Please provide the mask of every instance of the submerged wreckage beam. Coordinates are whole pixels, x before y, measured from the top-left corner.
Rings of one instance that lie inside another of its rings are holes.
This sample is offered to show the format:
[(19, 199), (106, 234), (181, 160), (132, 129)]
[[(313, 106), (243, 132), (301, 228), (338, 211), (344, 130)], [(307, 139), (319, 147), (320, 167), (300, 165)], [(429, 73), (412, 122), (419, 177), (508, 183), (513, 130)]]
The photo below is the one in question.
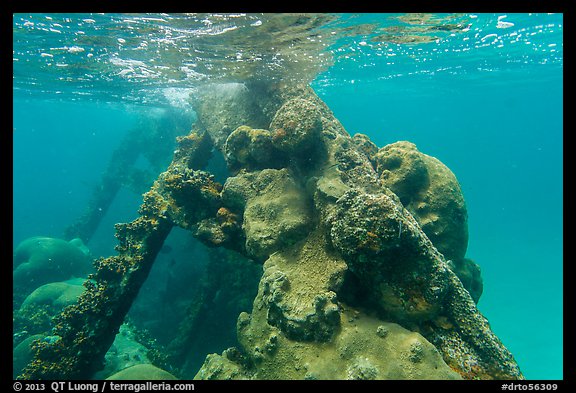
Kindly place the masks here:
[[(191, 120), (187, 116), (168, 110), (161, 115), (146, 116), (132, 129), (126, 134), (112, 155), (98, 185), (94, 189), (86, 211), (79, 219), (64, 230), (64, 239), (80, 238), (87, 244), (97, 230), (100, 223), (119, 192), (125, 186), (136, 190), (139, 194), (150, 188), (153, 181), (160, 172), (166, 168), (173, 145), (173, 141), (176, 136), (186, 134)], [(136, 161), (142, 156), (146, 157), (153, 170), (153, 174), (135, 168)]]
[(100, 222), (105, 215), (120, 189), (122, 188), (124, 179), (126, 174), (136, 161), (140, 155), (140, 151), (134, 147), (133, 138), (125, 138), (114, 152), (106, 170), (102, 176), (100, 183), (94, 190), (86, 211), (77, 221), (65, 229), (64, 237), (67, 239), (79, 238), (88, 243), (96, 231)]
[(102, 366), (105, 354), (111, 345), (129, 309), (172, 227), (180, 222), (192, 223), (214, 212), (210, 209), (217, 209), (219, 186), (208, 173), (193, 169), (204, 167), (210, 157), (212, 146), (208, 135), (192, 132), (188, 136), (177, 138), (179, 146), (173, 161), (166, 172), (162, 173), (148, 192), (144, 194), (144, 201), (139, 210), (140, 217), (129, 223), (116, 225), (116, 235), (120, 243), (116, 247), (119, 255), (95, 260), (96, 272), (83, 284), (86, 288), (76, 304), (69, 306), (56, 318), (52, 336), (37, 342), (32, 346), (36, 356), (23, 371), (19, 378), (26, 379), (87, 379)]
[[(440, 161), (419, 152), (412, 144), (401, 142), (378, 149), (364, 134), (351, 137), (322, 100), (306, 85), (292, 86), (250, 83), (217, 85), (203, 89), (195, 108), (198, 118), (195, 131), (181, 138), (172, 163), (145, 195), (138, 220), (116, 226), (120, 255), (96, 261), (97, 273), (85, 284), (87, 289), (76, 304), (65, 309), (57, 319), (53, 337), (36, 343), (36, 357), (23, 372), (21, 378), (49, 379), (87, 378), (98, 368), (173, 224), (192, 231), (205, 244), (233, 249), (263, 264), (263, 273), (251, 314), (241, 312), (237, 325), (239, 347), (208, 356), (195, 379), (524, 379), (513, 357), (494, 334), (477, 307), (471, 293), (478, 283), (470, 282), (476, 265), (464, 258), (467, 244), (467, 214), (460, 188), (453, 174)], [(232, 174), (221, 187), (210, 174), (196, 169), (204, 167), (213, 146), (222, 153)]]

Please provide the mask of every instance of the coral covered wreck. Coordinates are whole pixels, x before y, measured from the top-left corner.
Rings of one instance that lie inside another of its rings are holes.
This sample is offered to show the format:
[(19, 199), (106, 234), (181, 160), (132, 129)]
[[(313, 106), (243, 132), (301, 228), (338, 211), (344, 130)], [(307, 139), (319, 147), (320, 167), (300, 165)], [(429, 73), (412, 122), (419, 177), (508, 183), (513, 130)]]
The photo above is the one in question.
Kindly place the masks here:
[[(24, 370), (20, 378), (35, 379), (90, 378), (99, 368), (170, 230), (176, 225), (190, 231), (205, 244), (234, 250), (263, 265), (263, 272), (251, 313), (240, 313), (237, 324), (238, 346), (207, 357), (195, 379), (524, 379), (517, 365), (475, 305), (483, 289), (477, 264), (465, 257), (468, 239), (466, 206), (458, 183), (451, 171), (439, 161), (418, 151), (412, 143), (398, 142), (379, 149), (364, 134), (350, 135), (310, 87), (249, 83), (206, 86), (194, 109), (199, 117), (189, 135), (179, 138), (173, 161), (144, 196), (139, 218), (130, 223), (117, 225), (118, 255), (95, 261), (96, 271), (85, 284), (86, 291), (56, 318), (52, 340), (37, 343), (34, 358)], [(204, 169), (213, 151), (222, 153), (232, 175), (221, 185)]]

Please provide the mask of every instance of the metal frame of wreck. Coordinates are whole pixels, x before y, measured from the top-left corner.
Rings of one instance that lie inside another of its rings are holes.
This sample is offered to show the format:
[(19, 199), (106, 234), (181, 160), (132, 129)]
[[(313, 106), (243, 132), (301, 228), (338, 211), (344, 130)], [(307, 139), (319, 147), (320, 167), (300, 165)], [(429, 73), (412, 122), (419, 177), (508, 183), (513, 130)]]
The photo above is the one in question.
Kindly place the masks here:
[[(196, 110), (198, 118), (189, 135), (177, 138), (178, 145), (171, 163), (166, 171), (160, 174), (149, 191), (144, 194), (138, 218), (129, 223), (116, 225), (117, 247), (118, 255), (99, 259), (94, 262), (96, 270), (84, 284), (86, 289), (75, 304), (67, 307), (54, 320), (53, 335), (60, 338), (49, 341), (37, 341), (33, 346), (34, 358), (23, 371), (18, 379), (87, 379), (102, 366), (104, 358), (141, 287), (147, 277), (159, 251), (174, 225), (192, 231), (201, 220), (215, 217), (224, 205), (221, 198), (222, 186), (214, 181), (213, 176), (202, 170), (206, 165), (214, 148), (223, 152), (226, 137), (238, 127), (247, 124), (252, 127), (267, 128), (279, 108), (291, 99), (299, 98), (311, 101), (321, 109), (324, 124), (330, 124), (345, 138), (351, 138), (328, 108), (309, 86), (264, 85), (256, 83), (247, 83), (244, 87), (250, 100), (235, 103), (243, 107), (249, 118), (243, 117), (232, 107), (216, 116), (200, 106)], [(451, 333), (458, 341), (478, 358), (474, 371), (458, 369), (457, 362), (450, 363), (464, 378), (507, 379), (524, 379), (512, 356), (495, 335), (458, 279), (448, 268), (442, 255), (436, 250), (410, 214), (405, 209), (399, 223), (405, 232), (409, 232), (423, 250), (418, 257), (426, 259), (436, 285), (443, 285), (443, 295), (435, 298), (428, 297), (426, 301), (439, 303), (443, 314), (452, 322)], [(434, 337), (436, 332), (428, 326), (429, 333), (423, 335), (437, 346), (447, 362), (446, 348), (450, 343)], [(212, 246), (219, 245), (234, 249), (246, 255), (246, 250), (236, 242), (225, 239), (216, 244), (208, 239), (200, 239)], [(241, 223), (233, 223), (232, 230), (224, 231), (234, 237), (241, 229)], [(231, 225), (227, 220), (219, 220), (222, 224)]]

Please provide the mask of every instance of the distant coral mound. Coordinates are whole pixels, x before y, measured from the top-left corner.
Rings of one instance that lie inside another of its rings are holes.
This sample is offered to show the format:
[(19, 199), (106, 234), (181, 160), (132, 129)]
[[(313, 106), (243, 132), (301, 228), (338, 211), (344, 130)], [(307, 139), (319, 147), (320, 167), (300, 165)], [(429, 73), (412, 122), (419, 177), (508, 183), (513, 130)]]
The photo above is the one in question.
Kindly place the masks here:
[(13, 256), (13, 277), (15, 298), (23, 299), (35, 289), (46, 283), (62, 281), (75, 277), (85, 277), (93, 271), (92, 260), (88, 250), (79, 238), (68, 242), (61, 239), (46, 237), (32, 237), (23, 241), (15, 248)]

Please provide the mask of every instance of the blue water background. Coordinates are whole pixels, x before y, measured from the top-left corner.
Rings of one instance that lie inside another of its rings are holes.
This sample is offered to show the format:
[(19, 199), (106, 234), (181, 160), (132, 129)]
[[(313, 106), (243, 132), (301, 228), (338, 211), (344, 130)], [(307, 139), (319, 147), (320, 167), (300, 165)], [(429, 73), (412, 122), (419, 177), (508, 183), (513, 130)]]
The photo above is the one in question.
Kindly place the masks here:
[[(464, 78), (447, 73), (437, 75), (419, 74), (387, 79), (373, 78), (382, 70), (365, 68), (360, 73), (357, 67), (350, 65), (328, 72), (349, 82), (326, 87), (321, 76), (312, 85), (351, 134), (358, 132), (367, 134), (380, 147), (399, 140), (407, 140), (416, 144), (420, 151), (438, 158), (454, 172), (460, 183), (468, 206), (470, 239), (467, 255), (480, 265), (484, 282), (484, 291), (478, 307), (488, 319), (493, 330), (514, 355), (526, 377), (530, 379), (562, 379), (562, 332), (563, 188), (563, 92), (561, 67), (533, 66), (511, 72), (478, 72), (472, 77)], [(134, 126), (140, 112), (148, 109), (114, 104), (44, 100), (15, 97), (14, 102), (13, 157), (14, 167), (13, 246), (30, 236), (39, 235), (61, 237), (65, 228), (83, 213), (93, 188), (98, 183), (112, 153), (125, 133)], [(113, 224), (136, 218), (140, 197), (124, 189), (118, 196), (89, 246), (95, 255), (112, 254), (115, 242)]]

